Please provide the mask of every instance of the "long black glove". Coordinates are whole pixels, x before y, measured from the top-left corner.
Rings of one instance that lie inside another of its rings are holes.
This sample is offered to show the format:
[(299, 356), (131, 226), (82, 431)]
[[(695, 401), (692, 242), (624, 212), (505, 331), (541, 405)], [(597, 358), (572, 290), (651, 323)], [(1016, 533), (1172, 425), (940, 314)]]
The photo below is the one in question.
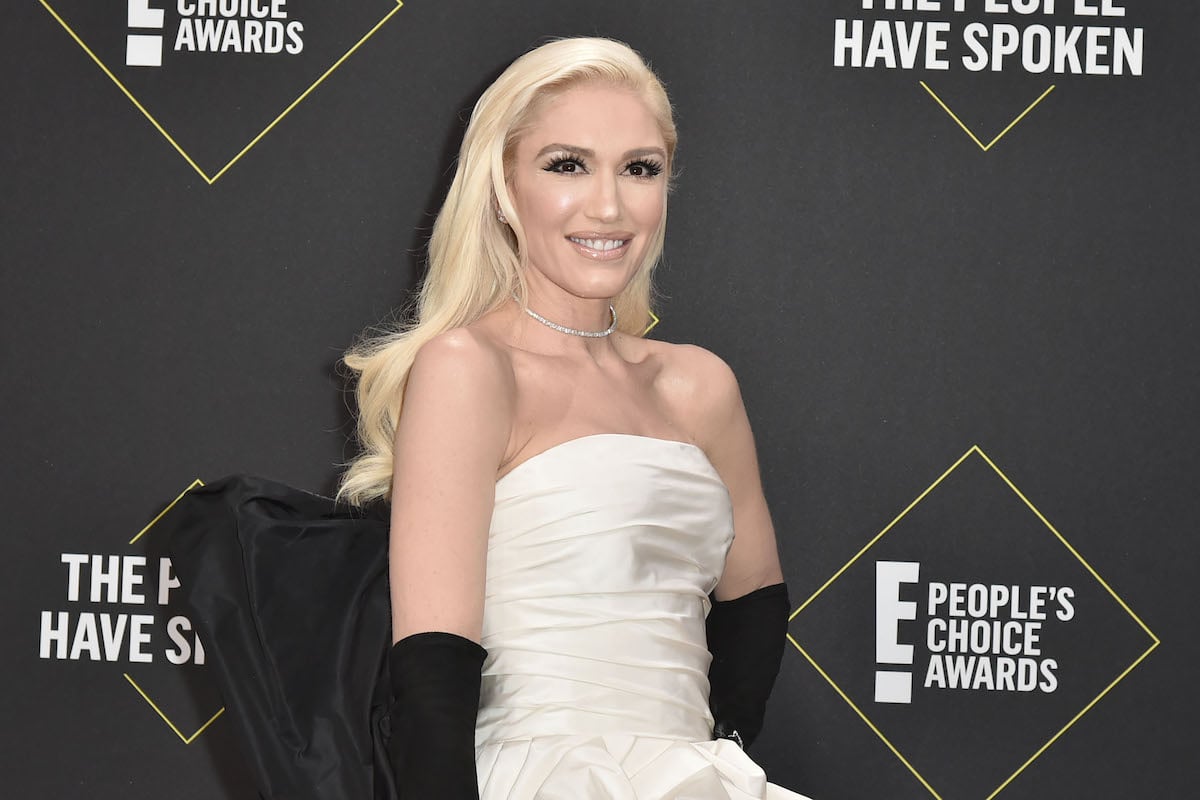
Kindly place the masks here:
[(710, 689), (710, 707), (715, 721), (714, 734), (717, 738), (729, 738), (746, 747), (757, 737), (762, 728), (766, 704), (778, 674), (784, 648), (788, 615), (790, 607), (786, 585), (781, 583), (760, 588), (736, 599), (714, 603), (706, 622), (708, 647), (713, 656), (709, 672)]
[(487, 651), (477, 643), (458, 635), (444, 632), (426, 632), (409, 635), (395, 644), (389, 654), (389, 671), (395, 701), (391, 716), (389, 753), (400, 800), (479, 800), (474, 751), (475, 726), (480, 696), (480, 673)]

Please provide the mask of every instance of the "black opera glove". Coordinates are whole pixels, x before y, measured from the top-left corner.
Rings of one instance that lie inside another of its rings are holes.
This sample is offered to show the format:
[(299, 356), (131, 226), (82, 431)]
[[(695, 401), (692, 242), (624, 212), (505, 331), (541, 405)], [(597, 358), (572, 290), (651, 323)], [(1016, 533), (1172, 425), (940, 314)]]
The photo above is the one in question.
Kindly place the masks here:
[(475, 761), (475, 728), (480, 696), (481, 669), (487, 652), (481, 645), (459, 635), (443, 632), (425, 632), (409, 635), (393, 645), (388, 658), (394, 702), (391, 714), (391, 737), (388, 748), (400, 800), (475, 800), (479, 799)]
[(761, 731), (767, 701), (777, 677), (785, 645), (787, 622), (790, 606), (786, 584), (780, 583), (760, 588), (734, 600), (714, 602), (706, 621), (708, 647), (713, 657), (709, 670), (710, 706), (714, 719), (714, 737), (730, 738), (744, 748), (751, 744)]

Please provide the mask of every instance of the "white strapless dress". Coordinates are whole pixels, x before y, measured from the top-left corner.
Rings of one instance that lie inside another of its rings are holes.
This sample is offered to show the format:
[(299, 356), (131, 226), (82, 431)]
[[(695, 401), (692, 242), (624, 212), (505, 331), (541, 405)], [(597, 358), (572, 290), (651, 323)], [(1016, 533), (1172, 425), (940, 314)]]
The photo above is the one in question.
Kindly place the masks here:
[(729, 492), (702, 451), (692, 444), (626, 434), (595, 434), (568, 441), (528, 459), (498, 481), (489, 539), (482, 644), (489, 652), (483, 670), (475, 749), (481, 800), (806, 800), (800, 795), (768, 783), (761, 769), (731, 740), (712, 740), (705, 617), (733, 537)]

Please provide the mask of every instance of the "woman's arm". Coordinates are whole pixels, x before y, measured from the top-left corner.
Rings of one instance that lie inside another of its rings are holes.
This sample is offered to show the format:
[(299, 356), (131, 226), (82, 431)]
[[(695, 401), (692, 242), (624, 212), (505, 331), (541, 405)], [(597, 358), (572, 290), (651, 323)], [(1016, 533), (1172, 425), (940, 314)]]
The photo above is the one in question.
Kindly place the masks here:
[(718, 600), (729, 600), (783, 580), (774, 531), (761, 483), (753, 434), (734, 373), (723, 360), (702, 348), (686, 345), (682, 349), (683, 367), (676, 390), (685, 406), (684, 414), (691, 419), (692, 436), (705, 452), (729, 490), (732, 505), (735, 538), (728, 555), (724, 573), (715, 591)]
[(478, 642), (481, 636), (487, 537), (493, 508), (496, 474), (507, 448), (515, 388), (504, 354), (480, 335), (465, 329), (456, 329), (436, 337), (420, 349), (408, 378), (402, 415), (395, 436), (390, 545), (390, 569), (394, 640), (422, 631), (447, 631)]
[(694, 381), (693, 405), (697, 415), (696, 438), (729, 489), (733, 512), (734, 540), (715, 593), (716, 599), (706, 621), (707, 644), (713, 657), (709, 670), (710, 706), (714, 720), (714, 736), (732, 739), (744, 747), (753, 742), (762, 727), (766, 703), (775, 681), (783, 654), (790, 601), (783, 580), (773, 528), (762, 489), (753, 438), (736, 379), (726, 363), (701, 348), (688, 348), (690, 382)]
[(396, 431), (389, 562), (395, 644), (388, 658), (394, 698), (389, 753), (400, 800), (478, 800), (474, 754), (474, 732), (480, 694), (480, 671), (487, 653), (480, 645), (488, 532), (494, 501), (495, 475), (506, 450), (513, 393), (510, 372), (502, 353), (468, 330), (455, 330), (437, 337), (420, 349), (409, 376), (402, 415)]

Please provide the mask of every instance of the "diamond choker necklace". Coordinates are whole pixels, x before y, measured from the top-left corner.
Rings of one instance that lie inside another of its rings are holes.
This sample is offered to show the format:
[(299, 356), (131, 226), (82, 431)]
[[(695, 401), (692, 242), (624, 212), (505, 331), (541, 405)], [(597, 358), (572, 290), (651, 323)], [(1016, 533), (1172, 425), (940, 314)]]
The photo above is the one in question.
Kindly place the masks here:
[(523, 306), (523, 310), (530, 316), (539, 322), (559, 332), (571, 335), (590, 338), (598, 338), (607, 337), (617, 329), (617, 315), (614, 307), (610, 303), (609, 308), (611, 323), (606, 329), (598, 331), (588, 331), (571, 328), (550, 321), (528, 307)]

